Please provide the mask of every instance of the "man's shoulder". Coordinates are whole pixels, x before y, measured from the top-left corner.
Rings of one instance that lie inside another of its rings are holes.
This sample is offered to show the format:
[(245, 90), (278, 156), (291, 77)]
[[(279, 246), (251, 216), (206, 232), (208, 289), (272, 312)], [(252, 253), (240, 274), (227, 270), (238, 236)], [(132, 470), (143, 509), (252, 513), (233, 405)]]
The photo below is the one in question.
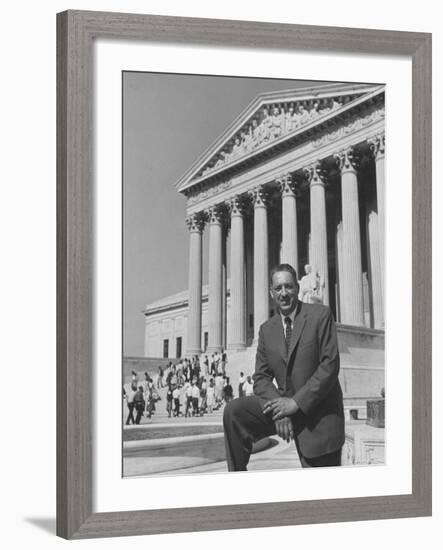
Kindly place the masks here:
[(260, 329), (261, 331), (265, 331), (270, 328), (274, 327), (274, 326), (282, 323), (281, 319), (281, 315), (278, 313), (276, 313), (267, 320), (260, 325)]
[(312, 304), (303, 302), (301, 306), (301, 310), (304, 314), (313, 316), (318, 318), (327, 316), (332, 314), (329, 306), (321, 304)]

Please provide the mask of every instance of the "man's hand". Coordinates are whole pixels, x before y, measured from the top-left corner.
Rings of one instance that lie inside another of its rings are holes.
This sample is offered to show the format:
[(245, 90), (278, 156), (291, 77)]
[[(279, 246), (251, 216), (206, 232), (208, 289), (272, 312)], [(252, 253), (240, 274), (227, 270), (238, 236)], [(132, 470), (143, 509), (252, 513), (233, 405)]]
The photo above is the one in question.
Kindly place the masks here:
[(268, 401), (263, 408), (263, 413), (266, 414), (272, 415), (272, 420), (276, 421), (292, 415), (296, 413), (299, 409), (297, 403), (292, 399), (288, 397), (281, 397)]
[(293, 428), (291, 419), (287, 417), (279, 420), (275, 421), (276, 432), (278, 436), (289, 443), (291, 439), (295, 439), (294, 438)]

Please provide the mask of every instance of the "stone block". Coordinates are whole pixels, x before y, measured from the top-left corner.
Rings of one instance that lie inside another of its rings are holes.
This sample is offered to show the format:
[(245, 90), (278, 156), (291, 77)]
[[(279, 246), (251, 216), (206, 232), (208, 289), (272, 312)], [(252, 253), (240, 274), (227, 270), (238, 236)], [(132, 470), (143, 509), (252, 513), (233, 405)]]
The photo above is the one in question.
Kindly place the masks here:
[(363, 423), (352, 423), (346, 425), (345, 442), (342, 453), (342, 465), (367, 464), (385, 464), (385, 430), (382, 428), (374, 428)]

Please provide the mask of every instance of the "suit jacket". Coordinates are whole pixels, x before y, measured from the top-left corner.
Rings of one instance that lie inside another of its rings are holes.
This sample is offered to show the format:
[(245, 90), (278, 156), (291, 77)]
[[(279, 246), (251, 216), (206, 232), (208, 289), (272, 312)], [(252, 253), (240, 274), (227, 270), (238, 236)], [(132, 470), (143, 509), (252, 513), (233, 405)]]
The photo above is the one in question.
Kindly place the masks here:
[(282, 321), (279, 312), (260, 327), (254, 377), (254, 393), (266, 401), (282, 396), (293, 397), (300, 409), (293, 417), (294, 433), (302, 455), (308, 458), (316, 457), (338, 450), (344, 444), (344, 424), (343, 397), (338, 378), (340, 364), (335, 323), (329, 307), (317, 304), (299, 303), (299, 308), (293, 324), (291, 342), (287, 353)]

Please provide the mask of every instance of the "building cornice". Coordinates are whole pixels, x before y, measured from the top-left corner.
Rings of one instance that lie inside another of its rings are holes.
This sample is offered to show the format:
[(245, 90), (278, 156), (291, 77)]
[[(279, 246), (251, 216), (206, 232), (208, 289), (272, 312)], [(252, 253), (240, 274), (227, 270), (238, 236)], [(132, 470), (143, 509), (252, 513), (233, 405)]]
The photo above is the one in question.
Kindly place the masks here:
[(217, 183), (193, 193), (187, 200), (187, 215), (207, 208), (211, 205), (228, 200), (233, 195), (247, 193), (253, 186), (268, 184), (279, 178), (284, 174), (296, 172), (317, 161), (331, 157), (343, 148), (369, 142), (371, 138), (384, 130), (384, 106), (381, 104), (360, 115), (347, 117), (343, 114), (339, 125), (331, 126), (321, 130), (313, 128), (311, 132), (292, 147), (274, 154), (265, 162), (250, 166), (248, 170), (240, 171), (228, 181)]

